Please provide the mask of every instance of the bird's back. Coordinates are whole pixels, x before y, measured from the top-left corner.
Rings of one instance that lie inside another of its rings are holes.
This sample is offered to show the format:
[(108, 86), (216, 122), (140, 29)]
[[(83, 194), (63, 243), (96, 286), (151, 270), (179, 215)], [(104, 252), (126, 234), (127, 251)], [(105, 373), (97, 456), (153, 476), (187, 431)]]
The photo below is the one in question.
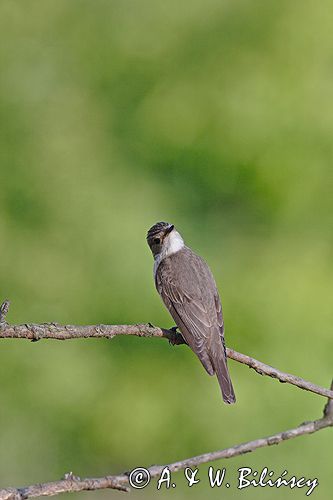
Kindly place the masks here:
[(188, 247), (184, 247), (179, 251), (168, 256), (162, 260), (157, 269), (155, 280), (157, 286), (158, 279), (164, 282), (171, 282), (180, 290), (194, 298), (214, 302), (214, 295), (218, 294), (215, 281), (211, 272), (205, 261)]

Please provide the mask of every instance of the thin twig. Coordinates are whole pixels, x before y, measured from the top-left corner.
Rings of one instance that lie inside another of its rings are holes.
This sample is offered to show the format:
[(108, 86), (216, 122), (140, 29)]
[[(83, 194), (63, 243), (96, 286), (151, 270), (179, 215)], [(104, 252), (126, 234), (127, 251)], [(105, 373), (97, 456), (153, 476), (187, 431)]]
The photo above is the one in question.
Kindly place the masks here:
[[(43, 339), (48, 339), (65, 340), (83, 338), (104, 338), (111, 339), (118, 335), (132, 335), (142, 337), (155, 337), (166, 338), (173, 344), (185, 344), (183, 337), (174, 331), (156, 327), (150, 324), (118, 325), (87, 325), (83, 326), (67, 325), (61, 325), (57, 323), (30, 324), (10, 325), (5, 322), (0, 323), (0, 338), (24, 338), (33, 341), (37, 341)], [(227, 347), (226, 352), (229, 358), (253, 368), (257, 373), (275, 378), (282, 382), (291, 384), (324, 397), (333, 399), (333, 391), (317, 385), (291, 374), (283, 372), (273, 367)], [(9, 302), (7, 301), (1, 306), (0, 311), (4, 308), (5, 314), (8, 312)]]
[(8, 312), (10, 304), (11, 303), (7, 300), (6, 300), (1, 304), (0, 309), (0, 324), (5, 324), (6, 322), (6, 316)]
[[(280, 444), (284, 441), (308, 434), (311, 434), (325, 428), (333, 426), (333, 402), (330, 398), (324, 408), (323, 417), (317, 420), (305, 423), (299, 426), (277, 434), (244, 443), (228, 448), (185, 459), (165, 465), (155, 465), (148, 468), (150, 478), (159, 477), (166, 466), (171, 473), (183, 470), (187, 467), (196, 467), (199, 465), (221, 459), (227, 459), (250, 452), (263, 447)], [(88, 478), (82, 479), (70, 473), (65, 475), (65, 478), (59, 481), (38, 484), (21, 488), (9, 488), (0, 490), (0, 500), (20, 500), (42, 496), (53, 496), (62, 493), (76, 492), (85, 490), (114, 489), (125, 491), (129, 491), (129, 473), (124, 473), (120, 475), (108, 476), (97, 478)], [(331, 385), (331, 390), (333, 390), (333, 381)]]

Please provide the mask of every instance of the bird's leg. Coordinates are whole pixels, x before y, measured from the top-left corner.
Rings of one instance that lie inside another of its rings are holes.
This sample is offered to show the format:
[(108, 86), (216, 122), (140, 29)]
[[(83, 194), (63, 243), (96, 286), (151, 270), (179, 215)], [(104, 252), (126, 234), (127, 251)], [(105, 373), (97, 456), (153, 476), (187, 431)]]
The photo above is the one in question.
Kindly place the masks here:
[(175, 345), (186, 344), (186, 342), (180, 332), (177, 331), (178, 327), (179, 326), (174, 326), (168, 330), (170, 331), (168, 332), (172, 332), (169, 337), (169, 342), (171, 345)]

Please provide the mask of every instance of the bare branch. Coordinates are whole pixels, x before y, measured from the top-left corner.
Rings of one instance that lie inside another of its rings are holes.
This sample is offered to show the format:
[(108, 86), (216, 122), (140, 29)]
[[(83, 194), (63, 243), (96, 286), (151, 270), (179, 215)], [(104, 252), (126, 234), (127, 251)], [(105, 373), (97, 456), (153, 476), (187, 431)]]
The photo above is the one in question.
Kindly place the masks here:
[(331, 399), (333, 398), (333, 390), (328, 389), (317, 385), (291, 374), (283, 372), (269, 365), (263, 363), (249, 356), (227, 348), (227, 356), (231, 359), (247, 365), (261, 375), (266, 375), (278, 379), (282, 383), (288, 383), (296, 386), (300, 388)]
[[(67, 325), (61, 325), (57, 323), (29, 324), (11, 325), (3, 321), (0, 324), (0, 338), (24, 338), (33, 341), (37, 341), (43, 339), (48, 339), (65, 340), (83, 338), (104, 338), (111, 339), (118, 335), (132, 335), (142, 337), (158, 337), (168, 339), (173, 345), (186, 344), (181, 334), (174, 331), (156, 327), (150, 324), (120, 325), (87, 325), (83, 326)], [(303, 389), (325, 397), (333, 399), (333, 391), (317, 385), (291, 374), (283, 372), (269, 365), (263, 363), (251, 357), (236, 351), (228, 347), (226, 351), (229, 358), (253, 368), (257, 373), (275, 378), (282, 382), (291, 384)], [(2, 304), (0, 310), (4, 312), (4, 318), (8, 310), (9, 302), (7, 301)]]
[(99, 478), (90, 478), (82, 479), (70, 473), (65, 475), (65, 478), (59, 481), (55, 481), (46, 483), (41, 483), (21, 488), (8, 488), (0, 490), (0, 500), (24, 500), (30, 498), (44, 496), (53, 496), (64, 493), (95, 490), (104, 489), (114, 489), (122, 491), (129, 491), (129, 487), (125, 484), (129, 482), (127, 476), (123, 475), (119, 476), (107, 476)]
[[(183, 470), (187, 467), (195, 467), (202, 464), (222, 459), (227, 459), (250, 452), (263, 447), (280, 444), (284, 441), (308, 434), (314, 433), (322, 429), (333, 426), (333, 402), (330, 398), (324, 409), (323, 417), (317, 420), (305, 423), (297, 427), (263, 438), (247, 442), (228, 448), (204, 454), (168, 464), (169, 465), (157, 465), (151, 466), (148, 470), (151, 478), (160, 476), (164, 468), (168, 467), (171, 473)], [(65, 475), (65, 478), (59, 481), (38, 484), (21, 488), (9, 488), (0, 490), (0, 500), (22, 500), (34, 497), (45, 496), (53, 496), (62, 493), (76, 492), (85, 490), (114, 489), (125, 491), (129, 491), (129, 473), (124, 473), (120, 475), (108, 476), (97, 478), (88, 478), (82, 479), (70, 473)], [(333, 381), (331, 385), (331, 390), (333, 390)]]
[[(325, 417), (329, 419), (333, 419), (333, 399), (331, 399), (329, 398), (324, 408), (324, 413), (323, 411), (324, 417)], [(331, 386), (331, 390), (333, 390), (333, 381), (332, 379)]]

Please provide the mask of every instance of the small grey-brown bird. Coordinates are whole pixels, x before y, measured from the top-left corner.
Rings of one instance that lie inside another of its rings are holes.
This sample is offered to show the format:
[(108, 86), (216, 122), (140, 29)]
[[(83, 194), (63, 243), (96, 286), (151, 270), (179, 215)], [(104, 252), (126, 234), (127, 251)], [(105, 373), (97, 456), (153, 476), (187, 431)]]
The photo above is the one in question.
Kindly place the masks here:
[(148, 230), (147, 240), (154, 257), (154, 275), (156, 288), (186, 342), (198, 357), (206, 370), (211, 375), (217, 375), (223, 398), (226, 403), (235, 403), (235, 396), (227, 365), (224, 337), (224, 325), (221, 302), (214, 278), (206, 262), (185, 245), (181, 236), (172, 224), (164, 222), (158, 222)]

